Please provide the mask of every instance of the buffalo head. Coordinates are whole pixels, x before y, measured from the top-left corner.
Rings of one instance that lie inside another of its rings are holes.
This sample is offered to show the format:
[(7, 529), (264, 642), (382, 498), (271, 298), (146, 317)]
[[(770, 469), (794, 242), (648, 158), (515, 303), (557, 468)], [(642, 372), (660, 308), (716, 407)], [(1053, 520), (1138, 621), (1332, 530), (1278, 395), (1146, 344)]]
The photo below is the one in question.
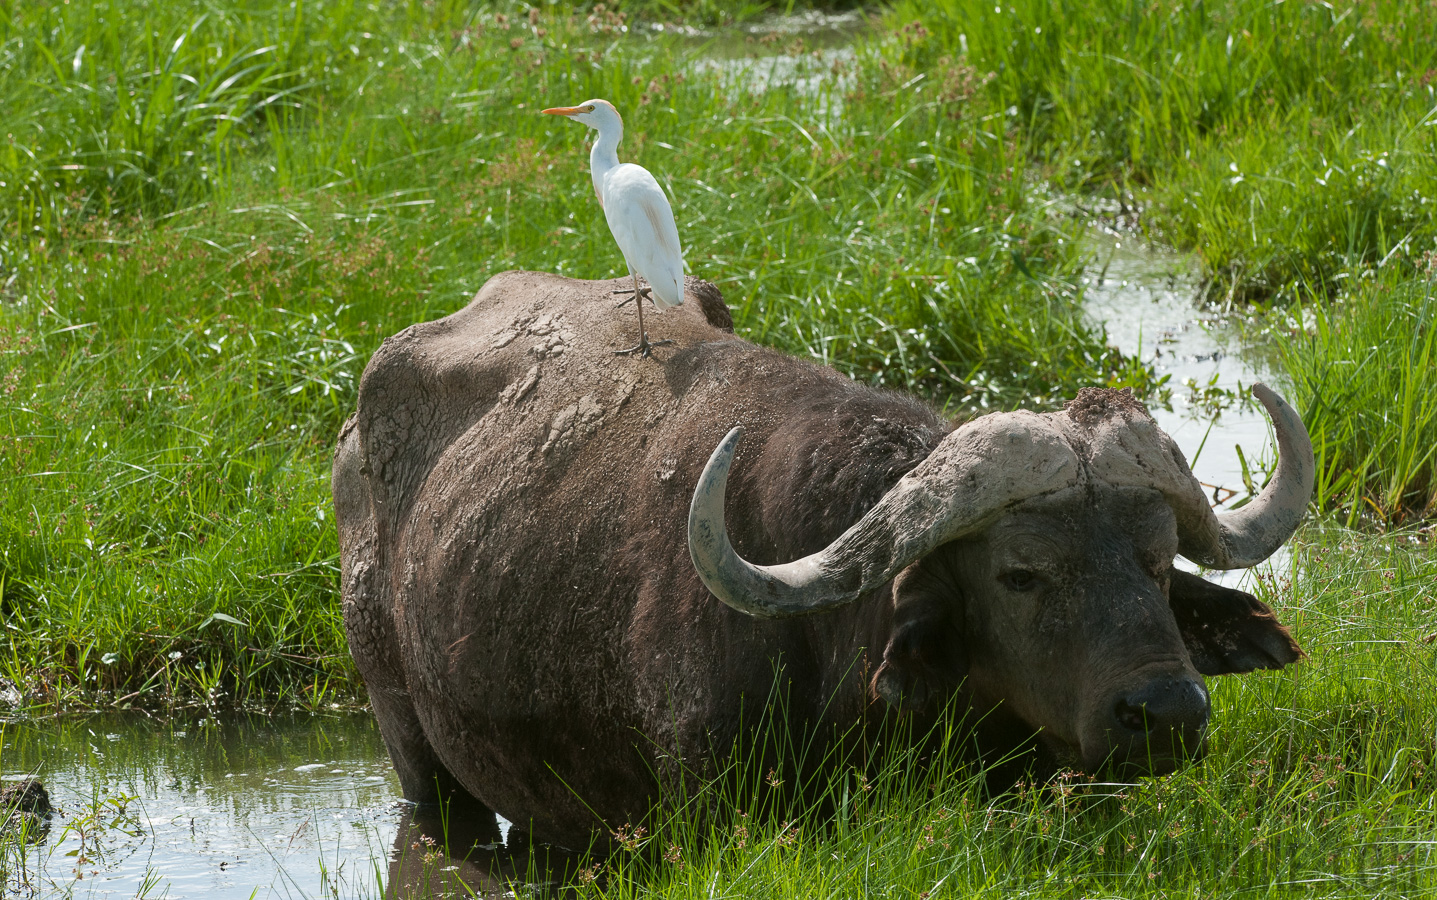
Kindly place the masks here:
[(855, 600), (892, 581), (895, 622), (872, 686), (875, 694), (899, 709), (920, 708), (962, 691), (976, 710), (1000, 708), (1036, 732), (1060, 757), (1091, 772), (1109, 761), (1160, 774), (1201, 749), (1209, 714), (1209, 697), (1202, 676), (1281, 667), (1302, 653), (1267, 608), (1248, 594), (1220, 587), (1174, 568), (1177, 554), (1210, 568), (1250, 567), (1271, 555), (1293, 534), (1311, 494), (1315, 466), (1309, 439), (1298, 415), (1271, 390), (1259, 384), (1252, 389), (1273, 420), (1280, 453), (1278, 470), (1260, 496), (1239, 510), (1215, 515), (1177, 446), (1128, 393), (1087, 388), (1061, 413), (1012, 412), (984, 416), (956, 429), (873, 508), (826, 549), (788, 564), (757, 567), (736, 555), (723, 524), (726, 479), (742, 429), (733, 429), (714, 452), (694, 492), (689, 521), (689, 551), (702, 582), (725, 604), (755, 616), (772, 618), (817, 613)]

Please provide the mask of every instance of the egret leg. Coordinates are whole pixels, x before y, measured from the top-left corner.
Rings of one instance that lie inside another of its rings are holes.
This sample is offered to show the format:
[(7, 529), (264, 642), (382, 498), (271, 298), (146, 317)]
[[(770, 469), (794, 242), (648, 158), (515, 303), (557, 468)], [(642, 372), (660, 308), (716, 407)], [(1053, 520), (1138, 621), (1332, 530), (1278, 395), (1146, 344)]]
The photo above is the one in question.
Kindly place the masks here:
[[(650, 356), (652, 347), (674, 343), (671, 339), (667, 339), (655, 342), (649, 342), (643, 323), (642, 302), (635, 302), (636, 312), (637, 310), (640, 335), (640, 342), (633, 347), (623, 350), (615, 351), (615, 355), (626, 355), (638, 352), (643, 359)], [(631, 271), (634, 287), (632, 291), (633, 297), (640, 299), (643, 295), (638, 283), (637, 274)]]
[(635, 291), (635, 289), (619, 289), (611, 291), (611, 295), (629, 294), (630, 296), (614, 305), (615, 309), (620, 308), (633, 301), (635, 295), (642, 297), (651, 297), (651, 287), (645, 286)]

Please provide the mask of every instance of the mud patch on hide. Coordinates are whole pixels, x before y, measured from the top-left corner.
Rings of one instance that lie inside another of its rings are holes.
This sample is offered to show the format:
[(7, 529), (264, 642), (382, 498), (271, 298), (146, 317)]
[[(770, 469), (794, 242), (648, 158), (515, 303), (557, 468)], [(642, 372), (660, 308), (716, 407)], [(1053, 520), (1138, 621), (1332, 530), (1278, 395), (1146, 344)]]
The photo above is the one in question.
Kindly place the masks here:
[(540, 360), (559, 357), (565, 352), (568, 347), (566, 336), (573, 337), (569, 332), (552, 334), (530, 348), (529, 353)]
[(541, 360), (562, 355), (575, 338), (574, 332), (563, 327), (563, 318), (558, 316), (544, 315), (534, 320), (527, 328), (527, 334), (542, 339), (530, 348), (529, 353)]
[(1109, 418), (1118, 417), (1125, 419), (1137, 418), (1141, 420), (1152, 421), (1152, 417), (1142, 403), (1135, 398), (1130, 388), (1112, 389), (1086, 387), (1081, 389), (1075, 399), (1067, 404), (1064, 411), (1070, 419), (1083, 426), (1090, 427)]
[(367, 455), (372, 465), (376, 464), (377, 474), (382, 482), (392, 487), (402, 495), (399, 483), (400, 474), (410, 475), (410, 467), (398, 464), (398, 460), (403, 458), (400, 451), (410, 449), (413, 442), (412, 434), (424, 431), (424, 425), (434, 420), (434, 410), (431, 404), (417, 402), (399, 403), (390, 415), (372, 417), (367, 430)]
[[(531, 329), (537, 322), (539, 317), (531, 313), (520, 317), (493, 335), (487, 347), (488, 350), (497, 350), (506, 347), (522, 335), (531, 333)], [(543, 317), (547, 319), (552, 317)]]
[(615, 404), (615, 409), (621, 409), (626, 405), (633, 394), (637, 383), (631, 379), (620, 383), (619, 392)]
[(586, 439), (594, 434), (605, 412), (592, 395), (585, 395), (578, 402), (559, 411), (549, 426), (545, 441), (541, 448), (541, 454), (558, 459), (567, 458)]
[(524, 400), (537, 384), (540, 377), (540, 366), (535, 363), (521, 379), (510, 384), (500, 395), (500, 402), (506, 405), (513, 406)]
[(561, 317), (550, 315), (540, 315), (526, 329), (528, 334), (538, 337), (548, 336), (560, 330), (562, 320)]

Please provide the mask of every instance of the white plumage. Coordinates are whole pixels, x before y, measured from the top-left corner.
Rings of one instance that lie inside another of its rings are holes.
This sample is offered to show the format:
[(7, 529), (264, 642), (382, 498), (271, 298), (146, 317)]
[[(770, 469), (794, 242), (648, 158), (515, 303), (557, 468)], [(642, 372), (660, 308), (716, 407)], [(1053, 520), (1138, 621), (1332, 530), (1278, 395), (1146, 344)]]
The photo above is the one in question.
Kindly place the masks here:
[(578, 106), (546, 109), (544, 113), (567, 116), (596, 130), (597, 136), (590, 155), (592, 181), (610, 229), (624, 257), (634, 283), (635, 304), (639, 315), (640, 343), (623, 354), (638, 351), (648, 357), (650, 347), (667, 341), (650, 343), (644, 331), (639, 276), (649, 283), (653, 303), (659, 310), (683, 302), (683, 258), (677, 228), (669, 200), (652, 174), (640, 165), (618, 162), (617, 147), (623, 132), (622, 119), (609, 101), (594, 98)]
[(636, 164), (621, 164), (605, 174), (602, 201), (607, 222), (630, 268), (650, 284), (655, 304), (660, 307), (676, 306), (682, 302), (682, 254), (675, 219), (667, 198), (652, 174)]

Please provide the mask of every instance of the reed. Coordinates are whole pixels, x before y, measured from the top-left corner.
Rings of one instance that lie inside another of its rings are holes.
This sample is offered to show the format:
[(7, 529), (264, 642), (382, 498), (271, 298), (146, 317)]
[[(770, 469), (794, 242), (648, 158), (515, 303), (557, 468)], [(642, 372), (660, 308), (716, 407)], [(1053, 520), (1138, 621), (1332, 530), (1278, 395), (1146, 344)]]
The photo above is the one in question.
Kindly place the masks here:
[(1336, 304), (1310, 300), (1289, 311), (1277, 328), (1275, 340), (1313, 437), (1318, 469), (1315, 503), (1339, 510), (1349, 524), (1373, 522), (1379, 525), (1430, 518), (1437, 510), (1437, 409), (1431, 401), (1437, 388), (1437, 305), (1432, 280), (1408, 280), (1388, 275), (1358, 284)]

